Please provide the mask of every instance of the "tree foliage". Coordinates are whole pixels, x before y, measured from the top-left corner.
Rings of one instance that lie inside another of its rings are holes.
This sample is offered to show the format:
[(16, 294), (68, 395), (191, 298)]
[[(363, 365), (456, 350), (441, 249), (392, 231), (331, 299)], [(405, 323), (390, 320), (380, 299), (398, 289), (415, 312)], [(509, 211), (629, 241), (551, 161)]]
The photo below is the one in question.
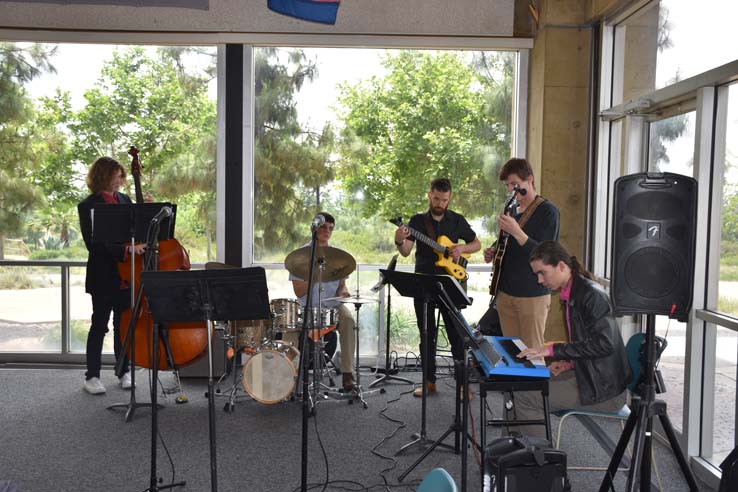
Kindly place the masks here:
[[(82, 181), (90, 164), (99, 156), (108, 155), (115, 157), (125, 165), (130, 159), (126, 154), (132, 144), (139, 148), (143, 169), (141, 178), (143, 191), (151, 191), (157, 200), (177, 202), (179, 198), (188, 197), (186, 204), (197, 211), (189, 217), (206, 225), (200, 232), (206, 236), (208, 246), (213, 233), (215, 198), (215, 160), (216, 106), (207, 94), (215, 59), (201, 72), (189, 72), (182, 58), (190, 52), (188, 48), (160, 48), (154, 55), (139, 46), (115, 51), (111, 59), (105, 62), (94, 87), (84, 92), (85, 106), (75, 112), (71, 107), (68, 94), (58, 93), (53, 97), (41, 100), (42, 110), (36, 122), (37, 133), (44, 135), (45, 157), (35, 177), (38, 184), (52, 200), (51, 206), (61, 211), (72, 208), (81, 197), (88, 193)], [(191, 224), (178, 220), (179, 228), (186, 237)], [(37, 223), (46, 223), (49, 213), (40, 213)], [(61, 222), (51, 229), (62, 231), (67, 230)], [(188, 215), (179, 210), (181, 218)]]
[(17, 234), (21, 231), (24, 219), (37, 204), (43, 202), (43, 195), (28, 177), (38, 162), (33, 146), (34, 136), (28, 123), (34, 119), (33, 106), (24, 85), (45, 71), (54, 71), (49, 61), (54, 51), (37, 44), (23, 46), (13, 43), (0, 43), (0, 260), (4, 257), (3, 246), (4, 238), (9, 235)]
[(363, 202), (363, 215), (368, 217), (378, 214), (386, 218), (399, 214), (408, 216), (427, 207), (426, 193), (431, 180), (437, 177), (451, 178), (455, 193), (452, 206), (471, 218), (487, 215), (498, 204), (502, 190), (496, 175), (499, 165), (510, 155), (510, 97), (502, 87), (505, 83), (505, 64), (496, 66), (492, 59), (476, 59), (476, 66), (457, 53), (434, 53), (414, 51), (402, 51), (388, 56), (382, 62), (388, 74), (353, 85), (342, 85), (339, 100), (344, 107), (341, 117), (344, 125), (341, 142), (341, 173), (345, 191)]
[(302, 127), (298, 119), (297, 103), (295, 95), (305, 83), (314, 79), (316, 75), (316, 64), (307, 59), (303, 51), (297, 50), (286, 52), (268, 48), (257, 50), (255, 60), (255, 148), (254, 153), (255, 205), (255, 258), (263, 260), (272, 252), (281, 252), (292, 249), (304, 241), (306, 229), (312, 216), (317, 212), (321, 187), (333, 179), (333, 169), (330, 159), (334, 138), (332, 127), (328, 124), (319, 134)]

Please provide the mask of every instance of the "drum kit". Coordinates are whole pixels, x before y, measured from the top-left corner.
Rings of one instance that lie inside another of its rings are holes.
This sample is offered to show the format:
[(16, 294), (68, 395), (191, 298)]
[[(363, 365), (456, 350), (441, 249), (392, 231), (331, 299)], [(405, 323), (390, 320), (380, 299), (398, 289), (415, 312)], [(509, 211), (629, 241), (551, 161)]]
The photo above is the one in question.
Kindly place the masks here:
[[(303, 308), (296, 299), (280, 298), (270, 301), (270, 320), (232, 321), (217, 324), (224, 333), (223, 340), (226, 346), (225, 371), (218, 381), (218, 386), (229, 374), (233, 374), (233, 385), (224, 393), (217, 389), (216, 394), (228, 396), (225, 411), (233, 411), (237, 392), (240, 385), (252, 399), (263, 404), (275, 404), (290, 400), (294, 395), (301, 396), (300, 379), (300, 352), (298, 348), (304, 325), (308, 327), (308, 335), (312, 342), (314, 369), (310, 395), (311, 401), (316, 402), (321, 388), (329, 388), (321, 383), (322, 377), (327, 373), (323, 337), (338, 328), (338, 309), (323, 307), (328, 302), (352, 303), (356, 306), (357, 322), (360, 305), (379, 301), (369, 298), (356, 296), (319, 299), (315, 308)], [(355, 259), (348, 253), (335, 247), (317, 247), (314, 268), (319, 284), (347, 278), (356, 268)], [(285, 268), (296, 277), (306, 280), (309, 276), (310, 248), (299, 248), (288, 255), (285, 261)], [(354, 395), (366, 406), (358, 377), (358, 322), (356, 323), (356, 381)], [(231, 267), (221, 263), (209, 262), (205, 269)], [(235, 369), (241, 364), (241, 372)]]

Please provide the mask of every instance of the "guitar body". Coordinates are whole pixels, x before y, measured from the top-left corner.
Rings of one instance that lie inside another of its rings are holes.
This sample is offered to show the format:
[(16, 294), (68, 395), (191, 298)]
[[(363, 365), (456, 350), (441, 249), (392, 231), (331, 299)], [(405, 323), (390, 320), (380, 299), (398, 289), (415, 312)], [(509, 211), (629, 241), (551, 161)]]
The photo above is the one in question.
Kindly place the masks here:
[[(495, 251), (495, 255), (493, 260), (489, 292), (492, 298), (491, 304), (494, 302), (499, 286), (502, 270), (502, 265), (510, 236), (506, 232), (500, 231)], [(505, 203), (503, 214), (514, 214), (519, 203), (517, 199), (517, 193), (521, 192), (516, 186), (510, 193)]]
[(499, 285), (502, 269), (502, 264), (506, 250), (507, 244), (509, 239), (509, 235), (503, 235), (498, 242), (496, 251), (492, 266), (491, 280), (489, 292), (493, 299), (496, 295)]
[[(413, 228), (406, 226), (414, 238), (430, 247), (436, 253), (439, 258), (435, 265), (445, 269), (447, 273), (460, 281), (465, 281), (468, 277), (466, 268), (470, 254), (465, 253), (460, 256), (458, 260), (454, 260), (449, 254), (449, 248), (454, 246), (458, 243), (454, 243), (446, 236), (440, 236), (435, 240)], [(400, 217), (388, 220), (389, 222), (399, 227), (405, 225)]]
[[(447, 272), (458, 280), (463, 281), (467, 279), (468, 275), (465, 268), (471, 255), (467, 253), (463, 253), (459, 259), (455, 261), (452, 257), (447, 256), (439, 251), (435, 251), (438, 257), (435, 265), (439, 267), (444, 268)], [(436, 239), (438, 243), (445, 248), (449, 248), (456, 245), (447, 236), (440, 236)]]

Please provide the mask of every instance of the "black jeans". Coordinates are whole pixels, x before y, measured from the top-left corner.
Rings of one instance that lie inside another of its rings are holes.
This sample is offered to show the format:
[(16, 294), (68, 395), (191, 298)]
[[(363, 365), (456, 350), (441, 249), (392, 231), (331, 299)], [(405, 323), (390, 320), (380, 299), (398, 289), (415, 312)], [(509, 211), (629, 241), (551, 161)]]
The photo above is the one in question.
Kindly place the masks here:
[[(120, 332), (121, 313), (130, 307), (130, 289), (118, 291), (112, 294), (91, 294), (93, 310), (90, 329), (88, 335), (86, 349), (86, 360), (87, 370), (85, 375), (87, 380), (95, 377), (100, 378), (101, 356), (104, 339), (109, 330), (108, 325), (112, 310), (113, 316), (114, 350), (116, 361), (121, 357), (122, 343)], [(129, 363), (127, 355), (123, 354), (125, 358), (124, 367), (124, 372), (127, 372)]]
[[(421, 358), (425, 366), (425, 380), (434, 384), (436, 380), (436, 350), (438, 330), (436, 322), (436, 307), (433, 303), (428, 303), (427, 314), (427, 329), (428, 353), (426, 354), (422, 336), (423, 330), (423, 301), (417, 299), (414, 301), (417, 323), (421, 337), (420, 348)], [(463, 342), (452, 323), (452, 319), (445, 309), (440, 309), (446, 331), (451, 347), (452, 356), (455, 361), (463, 361), (464, 357), (463, 348)]]

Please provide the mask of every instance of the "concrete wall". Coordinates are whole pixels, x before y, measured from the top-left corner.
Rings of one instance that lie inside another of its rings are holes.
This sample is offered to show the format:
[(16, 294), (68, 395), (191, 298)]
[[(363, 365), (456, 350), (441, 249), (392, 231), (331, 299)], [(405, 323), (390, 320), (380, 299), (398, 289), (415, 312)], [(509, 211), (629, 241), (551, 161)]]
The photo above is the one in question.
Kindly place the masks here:
[(299, 20), (270, 11), (267, 7), (267, 0), (209, 0), (209, 10), (202, 10), (162, 7), (136, 7), (88, 5), (68, 5), (0, 1), (0, 28), (23, 28), (108, 31), (106, 30), (211, 33), (303, 33), (474, 36), (494, 36), (509, 37), (513, 35), (514, 0), (457, 0), (453, 2), (446, 0), (343, 0), (339, 9), (337, 23), (333, 26)]
[[(531, 56), (528, 135), (528, 156), (535, 171), (538, 192), (559, 206), (561, 214), (561, 242), (571, 253), (580, 257), (583, 252), (586, 210), (586, 186), (589, 84), (591, 30), (588, 23), (592, 6), (590, 0), (544, 0), (539, 2), (540, 14), (538, 30)], [(566, 335), (557, 296), (554, 296), (546, 333), (546, 340), (566, 340)]]

